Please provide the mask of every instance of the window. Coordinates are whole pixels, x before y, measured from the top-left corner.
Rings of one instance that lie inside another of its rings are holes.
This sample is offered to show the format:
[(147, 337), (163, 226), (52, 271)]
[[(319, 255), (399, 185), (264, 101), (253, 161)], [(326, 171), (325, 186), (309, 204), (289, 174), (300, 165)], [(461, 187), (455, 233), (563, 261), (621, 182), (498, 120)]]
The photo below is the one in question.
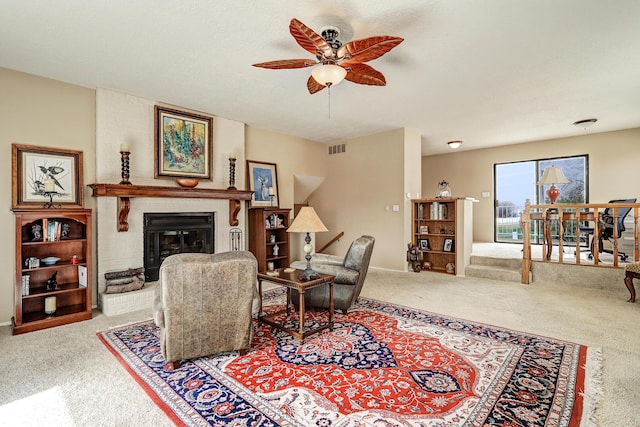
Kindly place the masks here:
[[(556, 185), (562, 191), (556, 203), (588, 203), (588, 155), (581, 155), (577, 156), (495, 164), (494, 169), (495, 201), (494, 199), (495, 213), (494, 238), (496, 242), (522, 243), (522, 234), (519, 220), (527, 199), (533, 204), (546, 204), (550, 203), (545, 193), (548, 188), (536, 184), (542, 175), (545, 168), (549, 166), (560, 167), (569, 181), (568, 184)], [(531, 243), (539, 243), (542, 238), (538, 230), (532, 229)]]

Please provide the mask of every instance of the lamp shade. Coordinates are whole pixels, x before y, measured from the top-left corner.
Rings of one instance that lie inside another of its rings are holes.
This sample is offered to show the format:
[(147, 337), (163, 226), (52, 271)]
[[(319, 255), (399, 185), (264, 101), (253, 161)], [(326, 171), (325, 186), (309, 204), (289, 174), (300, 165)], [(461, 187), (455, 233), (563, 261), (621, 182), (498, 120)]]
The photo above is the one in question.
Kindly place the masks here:
[(326, 232), (328, 230), (322, 222), (312, 207), (302, 207), (292, 223), (287, 230), (287, 232), (305, 232), (309, 233), (314, 232)]
[(339, 84), (345, 77), (347, 73), (346, 69), (340, 66), (332, 64), (324, 64), (314, 68), (311, 73), (314, 79), (320, 84), (326, 86)]
[(542, 177), (540, 179), (537, 183), (539, 185), (543, 185), (566, 184), (570, 182), (563, 173), (561, 168), (552, 166), (546, 168), (543, 173)]

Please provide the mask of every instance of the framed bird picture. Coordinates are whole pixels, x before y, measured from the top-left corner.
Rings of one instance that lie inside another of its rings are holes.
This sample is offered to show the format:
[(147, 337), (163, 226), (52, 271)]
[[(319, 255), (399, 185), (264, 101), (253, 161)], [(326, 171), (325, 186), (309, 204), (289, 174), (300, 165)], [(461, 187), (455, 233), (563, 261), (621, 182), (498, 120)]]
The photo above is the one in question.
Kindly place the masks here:
[(16, 144), (12, 144), (12, 209), (36, 209), (57, 207), (72, 208), (83, 208), (83, 175), (82, 168), (83, 162), (82, 151)]

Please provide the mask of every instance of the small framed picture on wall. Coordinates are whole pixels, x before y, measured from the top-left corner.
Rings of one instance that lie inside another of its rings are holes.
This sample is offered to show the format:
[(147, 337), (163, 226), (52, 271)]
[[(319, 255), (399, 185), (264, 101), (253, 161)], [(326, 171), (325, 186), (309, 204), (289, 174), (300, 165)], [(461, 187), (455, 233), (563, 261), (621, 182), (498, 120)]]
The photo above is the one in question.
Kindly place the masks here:
[(83, 208), (83, 155), (82, 151), (16, 144), (12, 144), (12, 209), (40, 209), (45, 207)]
[(279, 203), (277, 179), (277, 169), (276, 164), (251, 160), (247, 160), (247, 171), (249, 188), (253, 193), (250, 203), (250, 208), (263, 207), (278, 207)]

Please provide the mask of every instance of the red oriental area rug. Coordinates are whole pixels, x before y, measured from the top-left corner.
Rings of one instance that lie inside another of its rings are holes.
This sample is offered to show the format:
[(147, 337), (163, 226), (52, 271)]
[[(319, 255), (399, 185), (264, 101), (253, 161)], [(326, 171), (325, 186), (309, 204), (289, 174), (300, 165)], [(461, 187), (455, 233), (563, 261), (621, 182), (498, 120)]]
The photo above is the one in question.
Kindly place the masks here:
[[(167, 371), (159, 349), (158, 330), (151, 320), (119, 327), (98, 333), (99, 337), (152, 397), (178, 425), (257, 426), (574, 426), (594, 424), (593, 409), (597, 399), (600, 374), (599, 356), (581, 345), (448, 317), (360, 297), (356, 307), (346, 315), (336, 313), (334, 330), (310, 336), (303, 343), (284, 332), (257, 323), (252, 349), (244, 356), (230, 353), (188, 361), (177, 370)], [(310, 311), (307, 326), (312, 327), (326, 319), (326, 313)], [(281, 294), (270, 292), (265, 300), (276, 298)], [(280, 308), (274, 304), (266, 310)]]

